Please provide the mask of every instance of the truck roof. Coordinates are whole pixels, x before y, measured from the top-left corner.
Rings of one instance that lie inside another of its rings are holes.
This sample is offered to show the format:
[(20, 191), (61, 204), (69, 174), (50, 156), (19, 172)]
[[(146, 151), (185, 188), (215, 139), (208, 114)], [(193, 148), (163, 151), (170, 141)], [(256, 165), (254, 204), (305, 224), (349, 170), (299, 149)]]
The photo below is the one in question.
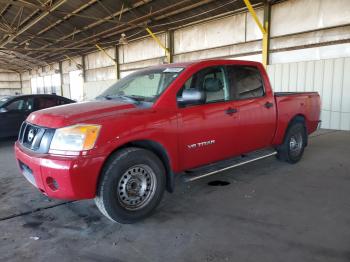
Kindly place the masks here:
[(242, 60), (230, 59), (205, 59), (201, 60), (197, 60), (188, 62), (181, 62), (168, 64), (164, 64), (160, 65), (152, 66), (152, 68), (157, 68), (176, 67), (183, 67), (185, 68), (196, 64), (200, 64), (214, 62), (225, 62), (225, 63), (229, 62), (233, 64), (242, 63), (248, 63), (252, 65), (260, 65), (261, 63), (253, 61)]

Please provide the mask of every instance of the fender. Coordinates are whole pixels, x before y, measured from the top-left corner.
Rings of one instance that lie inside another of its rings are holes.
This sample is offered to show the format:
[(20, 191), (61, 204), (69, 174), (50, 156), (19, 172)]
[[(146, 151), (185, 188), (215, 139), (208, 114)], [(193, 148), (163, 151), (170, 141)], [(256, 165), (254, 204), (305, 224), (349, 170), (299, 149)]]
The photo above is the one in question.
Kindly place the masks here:
[(144, 140), (137, 140), (128, 142), (121, 145), (114, 149), (108, 156), (105, 160), (100, 172), (98, 179), (98, 181), (102, 171), (105, 164), (113, 154), (123, 148), (130, 147), (137, 147), (141, 148), (146, 149), (156, 154), (163, 164), (166, 171), (166, 188), (169, 193), (173, 193), (174, 192), (175, 184), (175, 177), (170, 163), (171, 163), (169, 155), (167, 151), (163, 145), (161, 143), (153, 141), (153, 140), (146, 139)]
[[(277, 127), (273, 144), (277, 146), (282, 144), (284, 140), (286, 134), (290, 126), (294, 123), (298, 121), (304, 123), (306, 130), (307, 133), (309, 133), (308, 131), (307, 120), (304, 115), (300, 114), (297, 114), (289, 119), (288, 121), (284, 122), (280, 121), (280, 123)], [(308, 142), (306, 139), (306, 146)]]

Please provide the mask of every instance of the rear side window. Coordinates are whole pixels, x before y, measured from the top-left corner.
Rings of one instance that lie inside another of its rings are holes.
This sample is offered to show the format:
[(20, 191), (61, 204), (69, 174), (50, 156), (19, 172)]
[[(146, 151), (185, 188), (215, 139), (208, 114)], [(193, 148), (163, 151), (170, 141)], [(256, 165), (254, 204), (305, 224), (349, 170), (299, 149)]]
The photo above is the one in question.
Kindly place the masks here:
[(39, 109), (43, 109), (56, 106), (58, 105), (57, 100), (55, 97), (40, 97), (38, 98), (37, 99), (37, 108)]
[(233, 95), (233, 99), (237, 100), (255, 98), (261, 97), (265, 95), (264, 88), (262, 78), (260, 72), (257, 67), (247, 66), (228, 66), (228, 73), (230, 81), (231, 91)]
[(70, 103), (68, 100), (60, 99), (58, 99), (58, 105), (64, 105)]

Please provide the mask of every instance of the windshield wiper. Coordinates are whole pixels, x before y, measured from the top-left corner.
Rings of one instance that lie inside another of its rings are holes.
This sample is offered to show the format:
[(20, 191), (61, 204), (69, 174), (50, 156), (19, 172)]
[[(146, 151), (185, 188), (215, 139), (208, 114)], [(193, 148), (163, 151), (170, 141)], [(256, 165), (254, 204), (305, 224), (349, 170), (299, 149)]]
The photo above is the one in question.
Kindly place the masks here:
[(107, 100), (120, 99), (120, 98), (124, 100), (130, 101), (134, 103), (138, 104), (142, 101), (138, 99), (140, 97), (134, 96), (118, 95), (103, 95), (105, 96), (100, 96), (96, 98), (103, 98)]
[(103, 95), (105, 96), (101, 96), (95, 97), (98, 99), (103, 98), (107, 100), (110, 100), (114, 98), (113, 96), (109, 95)]
[(140, 104), (141, 102), (142, 101), (137, 98), (139, 97), (132, 96), (122, 95), (118, 96), (126, 100), (131, 101), (137, 104)]

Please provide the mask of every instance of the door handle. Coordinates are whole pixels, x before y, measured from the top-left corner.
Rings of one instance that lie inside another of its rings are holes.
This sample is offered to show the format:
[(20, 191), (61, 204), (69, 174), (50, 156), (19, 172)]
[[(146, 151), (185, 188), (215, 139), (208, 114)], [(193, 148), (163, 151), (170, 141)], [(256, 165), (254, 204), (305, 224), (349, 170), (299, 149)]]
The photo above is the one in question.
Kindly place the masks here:
[(263, 105), (267, 108), (269, 108), (273, 107), (273, 103), (269, 102), (267, 102)]
[(238, 110), (234, 108), (230, 108), (232, 107), (228, 108), (225, 112), (226, 112), (226, 114), (230, 115), (234, 115), (233, 114), (238, 112)]

